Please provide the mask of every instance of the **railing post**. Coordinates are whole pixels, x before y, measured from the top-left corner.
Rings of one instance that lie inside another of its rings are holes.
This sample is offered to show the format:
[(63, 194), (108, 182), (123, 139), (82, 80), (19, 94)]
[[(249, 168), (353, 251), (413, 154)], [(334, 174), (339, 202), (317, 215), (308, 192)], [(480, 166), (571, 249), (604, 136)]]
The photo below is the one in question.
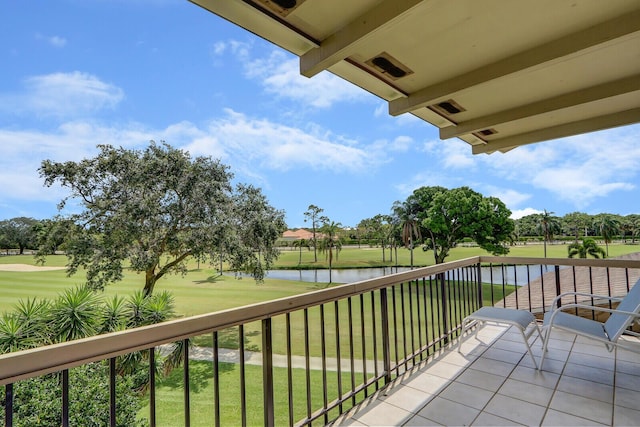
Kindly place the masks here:
[(109, 358), (109, 391), (110, 389), (109, 419), (110, 427), (116, 427), (116, 414), (117, 416), (116, 407), (116, 357)]
[(442, 308), (441, 312), (442, 318), (442, 322), (444, 333), (444, 344), (446, 345), (449, 341), (450, 327), (448, 317), (449, 317), (448, 304), (448, 295), (445, 277), (445, 273), (443, 272), (438, 274), (441, 290), (441, 304)]
[[(559, 265), (555, 265), (554, 267), (555, 271), (555, 280), (556, 292), (556, 296), (558, 296), (561, 294), (560, 277), (560, 269)], [(562, 303), (560, 298), (558, 301), (558, 308), (560, 308)]]
[[(391, 383), (391, 366), (390, 345), (389, 322), (387, 288), (383, 288), (380, 290), (381, 320), (381, 332), (383, 348), (383, 362), (385, 374), (385, 384)], [(398, 332), (395, 330), (394, 334)]]
[(190, 386), (189, 363), (189, 338), (183, 340), (183, 372), (184, 396), (184, 421), (185, 427), (190, 427)]
[(275, 421), (274, 408), (274, 387), (272, 349), (272, 331), (271, 318), (262, 319), (262, 358), (263, 374), (264, 424), (266, 426), (274, 426)]
[(13, 384), (5, 384), (5, 400), (4, 404), (5, 408), (5, 427), (13, 427)]
[(69, 427), (69, 371), (66, 369), (62, 371), (62, 418), (61, 423), (62, 427)]
[(477, 265), (477, 288), (478, 302), (477, 300), (478, 307), (482, 307), (484, 303), (483, 291), (482, 280), (482, 270), (481, 265), (479, 262)]
[(155, 381), (156, 365), (155, 348), (151, 347), (149, 350), (149, 386), (150, 394), (149, 392), (150, 410), (150, 427), (156, 427), (156, 398)]

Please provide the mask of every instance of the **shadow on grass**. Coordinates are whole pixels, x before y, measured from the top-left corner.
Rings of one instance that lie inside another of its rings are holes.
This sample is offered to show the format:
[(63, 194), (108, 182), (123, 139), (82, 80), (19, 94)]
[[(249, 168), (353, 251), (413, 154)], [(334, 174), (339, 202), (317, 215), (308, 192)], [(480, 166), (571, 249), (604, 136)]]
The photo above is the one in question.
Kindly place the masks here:
[[(239, 338), (238, 327), (230, 328), (218, 332), (218, 347), (235, 350), (239, 349)], [(211, 333), (193, 338), (192, 341), (195, 346), (206, 347), (213, 348), (213, 337)], [(248, 343), (250, 337), (260, 336), (260, 332), (256, 330), (250, 331), (245, 330), (244, 336), (245, 338), (245, 351), (261, 351), (258, 345)]]
[[(207, 387), (210, 382), (214, 379), (213, 363), (206, 361), (189, 361), (189, 387), (191, 392), (198, 393)], [(172, 370), (170, 374), (158, 381), (158, 386), (166, 387), (173, 390), (179, 389), (183, 389), (184, 381), (184, 377), (183, 366)], [(219, 365), (219, 371), (220, 375), (225, 373), (234, 371), (238, 368), (236, 364), (230, 363), (221, 363)]]
[(223, 274), (218, 274), (210, 276), (203, 280), (194, 280), (193, 283), (198, 284), (214, 283), (221, 282), (223, 278)]

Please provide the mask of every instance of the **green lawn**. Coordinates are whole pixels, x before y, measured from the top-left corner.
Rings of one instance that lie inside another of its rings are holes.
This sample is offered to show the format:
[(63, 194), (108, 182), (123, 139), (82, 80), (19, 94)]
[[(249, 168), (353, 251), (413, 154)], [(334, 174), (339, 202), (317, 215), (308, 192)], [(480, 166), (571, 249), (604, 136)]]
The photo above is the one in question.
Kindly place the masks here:
[[(189, 366), (190, 380), (191, 426), (214, 426), (214, 404), (213, 363), (204, 361), (192, 361)], [(184, 421), (184, 408), (183, 373), (182, 369), (176, 369), (169, 376), (159, 380), (157, 386), (157, 397), (156, 414), (157, 424), (165, 426), (182, 425)], [(221, 425), (226, 426), (241, 425), (240, 397), (240, 373), (238, 364), (221, 363), (219, 368)], [(247, 425), (263, 425), (262, 367), (245, 365)], [(274, 387), (276, 391), (274, 399), (276, 425), (289, 425), (288, 415), (287, 370), (283, 368), (274, 368)], [(305, 371), (301, 369), (292, 369), (292, 392), (294, 408), (294, 422), (306, 417), (306, 384)], [(310, 375), (310, 388), (312, 399), (312, 407), (314, 411), (323, 406), (322, 376), (320, 371), (312, 371)], [(337, 372), (328, 372), (326, 378), (329, 402), (337, 398)], [(145, 396), (146, 403), (139, 413), (140, 418), (149, 418), (148, 396)], [(350, 376), (342, 374), (343, 394), (350, 386)], [(356, 383), (362, 383), (362, 373)], [(345, 409), (350, 408), (349, 403), (345, 403)]]
[[(319, 289), (320, 285), (309, 283), (284, 280), (268, 279), (262, 284), (258, 284), (251, 278), (237, 279), (231, 276), (220, 276), (214, 269), (198, 268), (194, 262), (193, 269), (186, 276), (174, 275), (168, 276), (159, 281), (156, 287), (156, 291), (169, 290), (175, 297), (177, 313), (181, 316), (190, 316), (303, 293)], [(0, 311), (8, 311), (19, 299), (34, 298), (53, 298), (64, 289), (82, 284), (84, 276), (80, 273), (74, 276), (68, 277), (63, 269), (53, 271), (27, 272), (14, 272), (0, 271)], [(120, 282), (107, 286), (104, 293), (106, 297), (117, 294), (122, 295), (129, 295), (142, 288), (144, 281), (143, 275), (125, 271), (125, 278)], [(21, 256), (0, 256), (0, 264), (34, 264), (34, 258), (28, 255)], [(61, 256), (47, 258), (46, 266), (64, 266), (67, 257)]]

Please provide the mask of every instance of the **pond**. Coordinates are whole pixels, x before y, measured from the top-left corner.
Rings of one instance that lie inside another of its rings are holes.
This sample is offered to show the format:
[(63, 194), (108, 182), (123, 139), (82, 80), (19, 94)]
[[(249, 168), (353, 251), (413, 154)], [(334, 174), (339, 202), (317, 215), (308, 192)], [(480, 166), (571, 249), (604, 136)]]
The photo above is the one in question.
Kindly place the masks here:
[[(504, 266), (482, 267), (482, 281), (487, 282), (491, 281), (495, 284), (502, 284), (503, 276), (506, 284), (513, 284), (521, 286), (527, 284), (529, 280), (533, 280), (543, 274), (553, 270), (553, 266), (529, 265), (528, 270), (526, 265), (518, 266)], [(378, 268), (333, 269), (331, 274), (333, 283), (349, 283), (376, 278), (387, 275), (412, 270), (408, 267), (380, 267)], [(270, 278), (308, 282), (317, 282), (324, 283), (329, 282), (329, 269), (316, 269), (314, 270), (269, 270), (266, 277)]]

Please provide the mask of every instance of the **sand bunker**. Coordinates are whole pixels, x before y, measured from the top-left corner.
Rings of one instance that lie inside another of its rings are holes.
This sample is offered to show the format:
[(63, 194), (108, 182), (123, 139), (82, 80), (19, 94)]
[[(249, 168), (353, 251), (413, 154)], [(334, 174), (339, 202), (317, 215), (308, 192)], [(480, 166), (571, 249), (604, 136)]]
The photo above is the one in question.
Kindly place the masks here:
[(54, 270), (64, 270), (66, 267), (39, 266), (35, 266), (26, 264), (0, 264), (0, 271), (25, 272), (49, 271)]

